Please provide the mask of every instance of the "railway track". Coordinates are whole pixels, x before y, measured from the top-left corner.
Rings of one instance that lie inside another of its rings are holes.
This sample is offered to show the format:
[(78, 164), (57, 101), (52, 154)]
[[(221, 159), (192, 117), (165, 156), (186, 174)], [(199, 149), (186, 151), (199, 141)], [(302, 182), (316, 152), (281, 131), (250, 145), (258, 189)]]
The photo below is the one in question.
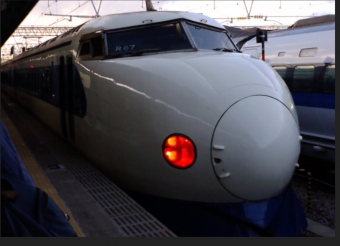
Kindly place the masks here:
[(320, 236), (325, 237), (330, 237), (334, 235), (335, 225), (335, 179), (334, 164), (324, 162), (311, 158), (301, 157), (299, 161), (300, 166), (295, 173), (292, 181), (292, 185), (304, 210), (306, 216), (309, 220), (309, 227), (304, 236), (309, 237), (316, 237)]

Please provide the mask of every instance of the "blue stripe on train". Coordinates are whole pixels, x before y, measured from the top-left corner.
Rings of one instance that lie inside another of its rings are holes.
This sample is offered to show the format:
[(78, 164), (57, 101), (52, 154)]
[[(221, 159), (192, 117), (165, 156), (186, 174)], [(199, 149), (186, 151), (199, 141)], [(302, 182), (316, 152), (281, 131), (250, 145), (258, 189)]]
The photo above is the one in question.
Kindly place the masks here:
[(333, 94), (327, 94), (307, 93), (299, 93), (293, 92), (292, 95), (295, 105), (298, 106), (313, 107), (320, 108), (335, 109), (335, 95)]

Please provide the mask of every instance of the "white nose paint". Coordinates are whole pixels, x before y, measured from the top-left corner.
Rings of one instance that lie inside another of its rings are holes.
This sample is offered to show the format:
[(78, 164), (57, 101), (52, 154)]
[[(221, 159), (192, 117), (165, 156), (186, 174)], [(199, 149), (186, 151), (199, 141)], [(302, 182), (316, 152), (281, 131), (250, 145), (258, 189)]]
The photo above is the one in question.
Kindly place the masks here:
[(252, 201), (265, 199), (277, 195), (285, 188), (292, 178), (298, 158), (300, 150), (299, 132), (297, 124), (291, 112), (279, 101), (269, 97), (263, 96), (254, 96), (243, 99), (228, 109), (218, 123), (214, 133), (212, 147), (212, 155), (214, 168), (216, 175), (223, 187), (236, 196), (242, 199)]

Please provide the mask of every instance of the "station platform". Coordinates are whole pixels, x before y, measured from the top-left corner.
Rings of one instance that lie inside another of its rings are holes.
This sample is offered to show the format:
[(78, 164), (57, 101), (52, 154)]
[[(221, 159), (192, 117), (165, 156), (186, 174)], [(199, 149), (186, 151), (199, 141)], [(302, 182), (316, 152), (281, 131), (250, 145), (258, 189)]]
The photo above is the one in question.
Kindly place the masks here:
[(60, 137), (55, 134), (17, 103), (5, 94), (1, 92), (1, 117), (11, 137), (17, 151), (34, 181), (35, 185), (45, 191), (56, 203), (60, 208), (70, 216), (70, 222), (79, 237), (176, 237), (176, 235), (165, 226), (94, 167)]

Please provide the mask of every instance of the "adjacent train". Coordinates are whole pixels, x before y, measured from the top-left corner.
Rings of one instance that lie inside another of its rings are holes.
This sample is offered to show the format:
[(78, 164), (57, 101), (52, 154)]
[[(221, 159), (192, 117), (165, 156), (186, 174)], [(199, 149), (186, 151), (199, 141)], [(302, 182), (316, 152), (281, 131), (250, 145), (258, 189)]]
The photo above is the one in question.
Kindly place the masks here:
[[(300, 133), (303, 138), (301, 146), (301, 154), (307, 156), (327, 161), (331, 165), (335, 163), (335, 15), (327, 15), (298, 21), (290, 29), (268, 32), (268, 40), (265, 44), (265, 61), (275, 69), (285, 81), (291, 91), (299, 118), (300, 126)], [(261, 46), (254, 38), (245, 43), (242, 48), (243, 52), (261, 59), (262, 50)]]
[(189, 201), (209, 203), (233, 203), (247, 201), (260, 201), (277, 196), (287, 187), (294, 173), (300, 152), (299, 124), (295, 106), (289, 90), (280, 76), (267, 64), (239, 51), (222, 25), (213, 19), (200, 14), (185, 12), (169, 12), (147, 11), (104, 16), (91, 20), (16, 56), (11, 60), (1, 65), (2, 90), (14, 98), (113, 179), (115, 183), (129, 190), (160, 197)]

